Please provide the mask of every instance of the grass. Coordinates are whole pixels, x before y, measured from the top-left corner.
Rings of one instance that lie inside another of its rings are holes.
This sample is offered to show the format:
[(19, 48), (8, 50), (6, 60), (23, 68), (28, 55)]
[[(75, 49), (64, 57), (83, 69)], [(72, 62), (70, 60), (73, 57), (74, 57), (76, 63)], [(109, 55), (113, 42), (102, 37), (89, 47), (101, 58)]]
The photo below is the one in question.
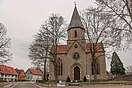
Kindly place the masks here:
[[(119, 84), (128, 85), (132, 85), (132, 81), (127, 81), (119, 80), (121, 81), (109, 80), (105, 81), (107, 80), (96, 80), (98, 81), (94, 81), (88, 82), (90, 81), (85, 82), (81, 81), (80, 83), (79, 81), (80, 85), (89, 85), (102, 84)], [(44, 87), (51, 86), (56, 86), (56, 82), (54, 81), (38, 81), (38, 83), (37, 84)]]
[(121, 80), (119, 81), (98, 81), (92, 82), (94, 81), (90, 82), (83, 82), (80, 84), (122, 84), (129, 85), (127, 84), (132, 85), (132, 81), (125, 81)]

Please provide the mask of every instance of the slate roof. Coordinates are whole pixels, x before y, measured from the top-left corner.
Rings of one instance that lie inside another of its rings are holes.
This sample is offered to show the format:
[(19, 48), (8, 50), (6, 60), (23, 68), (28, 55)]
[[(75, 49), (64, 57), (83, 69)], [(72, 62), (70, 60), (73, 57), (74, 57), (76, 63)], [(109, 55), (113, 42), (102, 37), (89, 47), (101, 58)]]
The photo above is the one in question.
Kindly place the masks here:
[(84, 27), (81, 21), (78, 11), (76, 6), (75, 6), (72, 16), (70, 23), (68, 27), (68, 30), (72, 28), (74, 28), (78, 27), (84, 29)]

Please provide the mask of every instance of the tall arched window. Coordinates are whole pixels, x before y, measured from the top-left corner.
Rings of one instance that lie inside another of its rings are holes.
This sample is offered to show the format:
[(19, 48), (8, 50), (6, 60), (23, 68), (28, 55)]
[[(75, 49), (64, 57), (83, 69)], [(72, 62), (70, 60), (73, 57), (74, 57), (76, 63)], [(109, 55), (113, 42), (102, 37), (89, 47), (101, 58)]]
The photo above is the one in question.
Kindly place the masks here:
[(77, 35), (77, 31), (75, 29), (74, 33), (75, 32), (74, 34), (76, 39)]
[(100, 64), (98, 63), (96, 63), (96, 66), (97, 70), (96, 68), (97, 72), (96, 70), (97, 74), (100, 74)]
[(58, 64), (58, 75), (60, 75), (60, 61)]
[(60, 75), (63, 75), (63, 66), (61, 61), (61, 71)]
[(59, 57), (58, 59), (57, 70), (57, 75), (59, 76), (63, 75), (63, 66), (62, 61)]
[[(96, 74), (100, 74), (100, 65), (97, 61), (96, 63), (92, 62), (91, 66), (92, 64), (91, 68), (92, 66), (92, 75)], [(95, 71), (95, 72), (94, 73), (94, 71)]]
[(94, 75), (94, 63), (92, 61), (91, 65), (92, 75)]

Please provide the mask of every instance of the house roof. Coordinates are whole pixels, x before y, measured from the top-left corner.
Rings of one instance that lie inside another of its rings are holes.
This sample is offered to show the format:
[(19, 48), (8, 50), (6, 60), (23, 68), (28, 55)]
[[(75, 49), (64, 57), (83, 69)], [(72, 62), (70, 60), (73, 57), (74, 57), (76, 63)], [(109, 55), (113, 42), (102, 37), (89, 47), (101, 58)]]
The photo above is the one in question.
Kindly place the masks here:
[(25, 76), (24, 70), (21, 70), (19, 74), (19, 76)]
[(32, 75), (37, 75), (42, 76), (43, 74), (43, 73), (40, 69), (36, 68), (31, 68), (29, 69)]
[(17, 75), (17, 74), (16, 70), (12, 67), (11, 67), (4, 65), (0, 65), (0, 73), (13, 75)]
[(25, 80), (25, 75), (26, 77), (24, 70), (22, 69), (16, 69), (16, 70), (18, 74), (18, 80)]
[[(58, 45), (57, 48), (57, 54), (63, 54), (67, 53), (68, 49), (67, 45)], [(96, 46), (96, 53), (101, 52), (105, 51), (104, 50), (104, 47), (103, 47), (102, 43), (98, 43)], [(91, 45), (92, 44), (88, 43), (85, 45), (85, 49), (84, 49), (86, 53), (90, 53), (90, 47)]]
[(25, 74), (24, 70), (22, 69), (16, 69), (16, 72), (19, 74), (17, 75)]
[(67, 53), (67, 45), (58, 45), (57, 48), (57, 53), (62, 54)]
[(18, 68), (15, 69), (17, 73), (24, 71), (23, 69), (16, 69)]
[(74, 28), (78, 27), (84, 29), (84, 27), (81, 21), (78, 11), (76, 7), (76, 4), (72, 15), (72, 17), (70, 23), (68, 27), (68, 30), (72, 28)]
[[(96, 48), (96, 53), (100, 52), (104, 52), (104, 48), (102, 43), (98, 43), (97, 45), (96, 43), (95, 50)], [(90, 51), (90, 47), (91, 47), (93, 46), (89, 43), (87, 43), (85, 47), (86, 47), (85, 50), (88, 54)]]

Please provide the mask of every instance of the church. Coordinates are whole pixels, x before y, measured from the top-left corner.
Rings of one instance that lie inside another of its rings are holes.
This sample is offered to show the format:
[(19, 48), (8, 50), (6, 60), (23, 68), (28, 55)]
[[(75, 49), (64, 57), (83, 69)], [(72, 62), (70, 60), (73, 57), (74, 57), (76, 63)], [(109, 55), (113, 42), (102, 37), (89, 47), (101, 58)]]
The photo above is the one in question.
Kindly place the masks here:
[[(86, 43), (85, 34), (85, 29), (81, 21), (81, 19), (78, 12), (77, 7), (75, 6), (71, 19), (70, 23), (67, 30), (68, 35), (67, 44), (65, 45), (58, 45), (57, 48), (57, 66), (58, 64), (57, 71), (57, 76), (59, 80), (66, 80), (69, 76), (70, 80), (83, 80), (85, 76), (86, 78), (87, 76), (92, 77), (93, 75), (93, 70), (92, 61), (93, 61), (91, 57), (90, 49), (90, 45), (87, 41)], [(98, 79), (102, 80), (107, 79), (106, 66), (105, 57), (105, 53), (103, 47), (100, 47), (96, 53), (96, 55), (102, 55), (96, 59), (98, 59), (98, 61), (97, 78)], [(54, 70), (53, 63), (50, 63), (49, 66), (49, 80), (55, 80), (54, 74)], [(98, 46), (103, 46), (103, 44), (99, 43)]]

